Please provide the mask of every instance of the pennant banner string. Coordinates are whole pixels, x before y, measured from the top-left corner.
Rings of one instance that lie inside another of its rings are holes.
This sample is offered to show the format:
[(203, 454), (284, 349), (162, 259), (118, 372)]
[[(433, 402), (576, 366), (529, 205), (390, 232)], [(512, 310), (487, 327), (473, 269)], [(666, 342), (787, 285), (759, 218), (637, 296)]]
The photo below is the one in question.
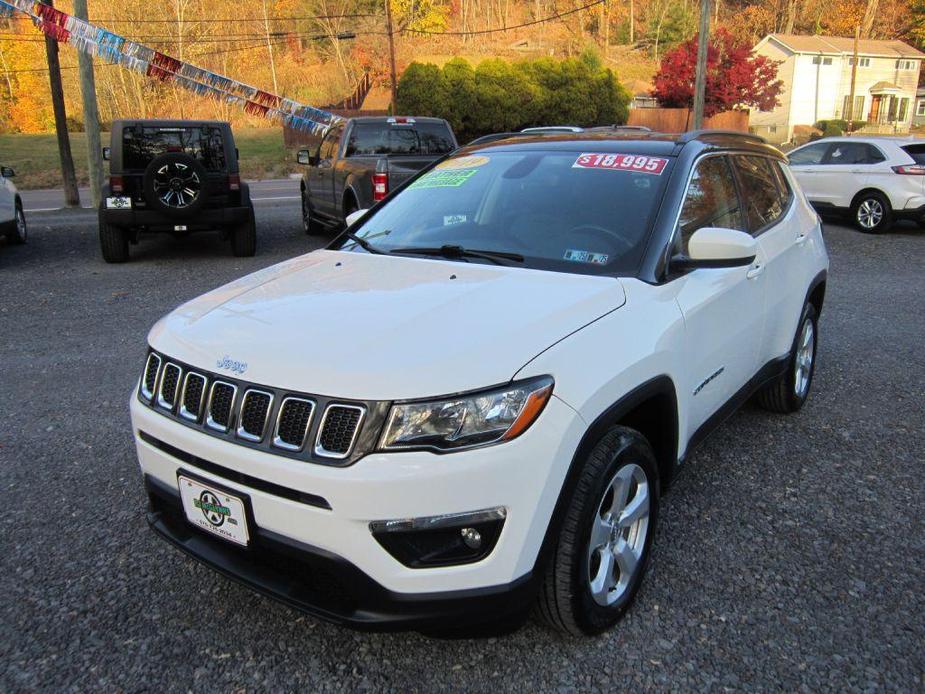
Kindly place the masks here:
[(135, 42), (43, 3), (32, 0), (0, 0), (0, 18), (11, 17), (17, 11), (28, 15), (38, 29), (58, 42), (71, 45), (78, 50), (142, 74), (161, 82), (172, 82), (199, 95), (216, 99), (239, 107), (249, 114), (277, 121), (291, 128), (312, 133), (322, 132), (342, 118), (335, 114), (279, 96), (179, 60), (142, 44)]

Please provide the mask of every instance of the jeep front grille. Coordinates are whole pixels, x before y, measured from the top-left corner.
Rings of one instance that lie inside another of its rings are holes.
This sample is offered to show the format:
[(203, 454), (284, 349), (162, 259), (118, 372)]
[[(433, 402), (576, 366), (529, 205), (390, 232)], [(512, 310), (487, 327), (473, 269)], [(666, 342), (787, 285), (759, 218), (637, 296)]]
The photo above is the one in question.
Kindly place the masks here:
[(242, 400), (239, 420), (240, 424), (237, 431), (238, 436), (251, 441), (261, 441), (264, 435), (273, 399), (272, 393), (251, 389), (245, 392)]
[(177, 400), (177, 395), (180, 383), (181, 369), (177, 364), (172, 363), (168, 363), (164, 368), (161, 376), (157, 399), (157, 404), (164, 409), (172, 410)]
[(357, 406), (339, 405), (332, 405), (327, 408), (323, 417), (315, 447), (315, 454), (323, 456), (337, 458), (343, 458), (348, 456), (356, 437), (365, 409)]
[(227, 431), (231, 425), (235, 397), (237, 390), (236, 386), (230, 383), (222, 381), (217, 381), (212, 384), (208, 405), (207, 427), (221, 431)]
[(202, 432), (227, 441), (288, 457), (333, 465), (348, 464), (375, 448), (390, 402), (349, 402), (323, 396), (297, 393), (251, 383), (200, 370), (151, 351), (146, 361), (139, 388), (139, 400), (161, 414)]
[(189, 372), (186, 375), (181, 397), (180, 416), (187, 420), (198, 422), (202, 413), (202, 408), (206, 391), (206, 378), (202, 375), (197, 373)]
[(293, 397), (288, 397), (283, 400), (277, 421), (275, 434), (273, 442), (275, 446), (294, 451), (301, 450), (305, 443), (312, 414), (314, 410), (314, 403), (309, 400)]

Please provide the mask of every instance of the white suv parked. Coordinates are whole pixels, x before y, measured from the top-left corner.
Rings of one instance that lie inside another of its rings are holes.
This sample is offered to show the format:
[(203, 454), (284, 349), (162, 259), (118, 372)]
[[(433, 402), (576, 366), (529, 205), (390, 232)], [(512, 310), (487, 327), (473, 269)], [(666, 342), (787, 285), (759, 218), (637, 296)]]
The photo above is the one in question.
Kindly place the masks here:
[(267, 594), (328, 620), (363, 628), (412, 628), (430, 631), (520, 623), (534, 606), (551, 625), (571, 633), (595, 634), (613, 625), (631, 603), (645, 572), (658, 517), (660, 495), (699, 441), (753, 393), (772, 412), (796, 412), (804, 403), (811, 387), (828, 262), (818, 217), (802, 195), (779, 151), (751, 136), (708, 131), (686, 135), (520, 134), (457, 150), (358, 217), (331, 246), (250, 275), (181, 306), (152, 328), (148, 358), (130, 406), (138, 454), (150, 502), (149, 523), (156, 532), (194, 558)]
[(859, 231), (869, 233), (888, 231), (894, 220), (909, 219), (925, 226), (925, 141), (884, 137), (855, 137), (846, 138), (828, 138), (807, 144), (789, 153), (789, 163), (807, 198), (821, 214), (849, 215)]
[(9, 242), (16, 244), (24, 244), (27, 240), (27, 226), (22, 203), (16, 187), (11, 180), (15, 175), (14, 169), (6, 166), (0, 166), (0, 235), (5, 235)]

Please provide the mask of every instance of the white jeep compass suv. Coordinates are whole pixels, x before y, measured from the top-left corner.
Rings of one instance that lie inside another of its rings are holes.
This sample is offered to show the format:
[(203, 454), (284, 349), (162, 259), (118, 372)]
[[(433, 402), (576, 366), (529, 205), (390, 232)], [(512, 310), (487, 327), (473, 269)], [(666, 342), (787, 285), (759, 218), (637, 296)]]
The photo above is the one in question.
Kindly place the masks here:
[(150, 502), (149, 523), (159, 535), (210, 567), (319, 618), (363, 628), (411, 628), (430, 632), (520, 623), (533, 607), (553, 626), (573, 634), (593, 634), (614, 625), (630, 604), (644, 576), (658, 517), (660, 495), (699, 441), (752, 394), (775, 413), (799, 411), (810, 391), (828, 262), (818, 218), (796, 185), (781, 153), (752, 135), (705, 131), (684, 135), (583, 133), (510, 135), (455, 151), (369, 209), (353, 214), (348, 229), (328, 247), (252, 274), (181, 306), (152, 328), (148, 358), (130, 405), (138, 455)]

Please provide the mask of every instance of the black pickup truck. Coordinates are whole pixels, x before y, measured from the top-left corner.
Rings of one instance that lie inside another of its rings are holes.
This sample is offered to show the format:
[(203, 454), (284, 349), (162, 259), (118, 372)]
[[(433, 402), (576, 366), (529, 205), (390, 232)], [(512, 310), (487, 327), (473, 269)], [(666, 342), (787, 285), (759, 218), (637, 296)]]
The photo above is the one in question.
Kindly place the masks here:
[(455, 136), (449, 124), (444, 119), (425, 117), (359, 117), (339, 122), (328, 130), (315, 150), (298, 151), (298, 162), (307, 166), (301, 184), (303, 226), (308, 235), (343, 229), (347, 216), (358, 210), (370, 208), (394, 189), (434, 161), (457, 148)]

